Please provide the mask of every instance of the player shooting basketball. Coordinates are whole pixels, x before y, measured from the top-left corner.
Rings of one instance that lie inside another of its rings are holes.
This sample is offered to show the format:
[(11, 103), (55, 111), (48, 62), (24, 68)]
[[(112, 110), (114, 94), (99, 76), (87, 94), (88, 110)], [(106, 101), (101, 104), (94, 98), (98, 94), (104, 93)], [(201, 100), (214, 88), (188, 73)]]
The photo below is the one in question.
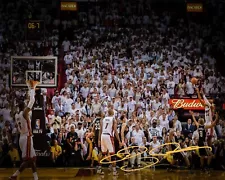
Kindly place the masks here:
[(19, 145), (22, 152), (22, 154), (23, 162), (18, 170), (8, 179), (12, 180), (16, 180), (18, 175), (23, 172), (26, 167), (31, 166), (33, 173), (34, 180), (38, 180), (38, 176), (36, 170), (36, 156), (35, 151), (33, 146), (33, 142), (31, 125), (30, 112), (32, 108), (35, 101), (35, 89), (39, 82), (31, 80), (30, 80), (26, 82), (30, 92), (30, 98), (27, 107), (25, 106), (24, 102), (19, 103), (20, 114), (19, 112), (19, 117), (17, 120), (17, 122), (20, 134)]
[[(193, 112), (194, 111), (189, 111), (195, 124), (196, 125), (199, 136), (198, 142), (198, 146), (201, 147), (205, 146), (206, 142), (205, 144), (206, 134), (206, 130), (212, 128), (217, 124), (219, 119), (218, 114), (218, 113), (215, 114), (216, 118), (216, 120), (209, 124), (208, 125), (206, 124), (205, 123), (203, 118), (199, 118), (199, 120), (197, 121)], [(199, 149), (200, 161), (200, 165), (202, 169), (203, 170), (204, 170), (204, 166), (205, 158), (207, 158), (207, 168), (209, 168), (212, 159), (212, 155), (206, 150), (208, 149), (201, 148), (203, 149)]]
[[(215, 109), (215, 105), (213, 104), (213, 100), (209, 101), (206, 97), (202, 90), (200, 91), (202, 92), (200, 92), (198, 88), (196, 88), (197, 93), (198, 97), (198, 98), (203, 106), (205, 107), (205, 125), (210, 125), (212, 122), (212, 118), (214, 114)], [(207, 131), (207, 141), (209, 146), (213, 145), (212, 144), (212, 137), (214, 134), (213, 128), (212, 128)], [(202, 95), (203, 99), (201, 97), (201, 93)]]

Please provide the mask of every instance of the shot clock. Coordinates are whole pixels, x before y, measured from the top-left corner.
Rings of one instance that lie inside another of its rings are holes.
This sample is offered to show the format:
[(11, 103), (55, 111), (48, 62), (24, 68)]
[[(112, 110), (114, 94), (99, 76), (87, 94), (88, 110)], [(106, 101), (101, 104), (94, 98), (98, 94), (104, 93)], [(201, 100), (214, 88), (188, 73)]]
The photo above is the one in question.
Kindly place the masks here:
[(28, 20), (26, 23), (26, 40), (29, 41), (40, 41), (44, 39), (45, 32), (44, 21), (40, 20)]

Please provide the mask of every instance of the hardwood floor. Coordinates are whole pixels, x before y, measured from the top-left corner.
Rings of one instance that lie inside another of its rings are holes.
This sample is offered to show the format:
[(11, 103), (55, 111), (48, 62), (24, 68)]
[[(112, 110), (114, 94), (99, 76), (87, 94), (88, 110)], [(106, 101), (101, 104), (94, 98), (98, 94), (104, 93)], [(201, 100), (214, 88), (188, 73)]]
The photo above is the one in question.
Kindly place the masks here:
[[(210, 174), (202, 173), (199, 171), (194, 171), (192, 175), (188, 171), (184, 170), (177, 170), (172, 172), (168, 172), (165, 170), (156, 170), (154, 171), (150, 169), (147, 169), (130, 173), (125, 173), (121, 171), (119, 171), (119, 176), (116, 177), (112, 176), (112, 174), (108, 169), (104, 170), (105, 174), (106, 175), (97, 175), (95, 170), (93, 169), (85, 169), (71, 168), (67, 169), (59, 168), (41, 168), (39, 169), (38, 170), (39, 180), (70, 180), (74, 179), (81, 180), (187, 180), (191, 179), (200, 180), (220, 180), (225, 179), (225, 172), (219, 171), (211, 171), (211, 173)], [(7, 180), (10, 175), (16, 170), (14, 169), (0, 169), (0, 180)], [(30, 169), (27, 169), (22, 173), (18, 179), (19, 180), (32, 180), (32, 173)]]

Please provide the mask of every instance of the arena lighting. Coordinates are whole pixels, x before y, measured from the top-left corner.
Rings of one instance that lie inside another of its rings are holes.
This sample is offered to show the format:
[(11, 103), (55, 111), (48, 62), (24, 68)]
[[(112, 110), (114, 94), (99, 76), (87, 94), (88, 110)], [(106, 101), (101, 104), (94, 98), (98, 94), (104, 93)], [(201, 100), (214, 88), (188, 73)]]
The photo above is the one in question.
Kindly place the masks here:
[(65, 2), (64, 1), (62, 2), (61, 3), (60, 7), (61, 11), (77, 11), (78, 9), (77, 2), (70, 2), (72, 1), (67, 2), (69, 1)]
[[(127, 165), (122, 166), (120, 169), (123, 171), (128, 172), (132, 172), (142, 170), (153, 166), (160, 162), (160, 160), (154, 156), (161, 156), (169, 161), (173, 158), (172, 157), (171, 155), (179, 152), (183, 152), (192, 151), (200, 149), (208, 149), (212, 152), (212, 148), (208, 146), (198, 147), (200, 146), (192, 146), (185, 148), (181, 148), (179, 143), (174, 142), (172, 143), (166, 143), (158, 146), (152, 149), (149, 153), (150, 157), (143, 157), (140, 159), (149, 159), (156, 160), (156, 162), (150, 162), (150, 164), (145, 163), (145, 166), (140, 168), (132, 169), (126, 169)], [(129, 146), (117, 152), (117, 154), (111, 155), (104, 158), (99, 162), (102, 164), (112, 164), (118, 162), (125, 161), (143, 154), (149, 150), (144, 146)], [(165, 154), (160, 154), (154, 153), (154, 151), (164, 147), (164, 146), (168, 146), (166, 145), (173, 145), (177, 146), (175, 150), (166, 152)], [(122, 153), (122, 151), (128, 152), (127, 151), (130, 149), (134, 149), (136, 148), (141, 149), (145, 149), (145, 150), (134, 155), (132, 155), (129, 153)], [(112, 158), (110, 157), (116, 157), (114, 156), (121, 158), (120, 160), (110, 161), (108, 160)], [(108, 161), (106, 162), (102, 162), (106, 160)], [(123, 157), (125, 158), (122, 158)]]
[(196, 12), (200, 13), (203, 12), (203, 4), (201, 3), (187, 3), (187, 12)]

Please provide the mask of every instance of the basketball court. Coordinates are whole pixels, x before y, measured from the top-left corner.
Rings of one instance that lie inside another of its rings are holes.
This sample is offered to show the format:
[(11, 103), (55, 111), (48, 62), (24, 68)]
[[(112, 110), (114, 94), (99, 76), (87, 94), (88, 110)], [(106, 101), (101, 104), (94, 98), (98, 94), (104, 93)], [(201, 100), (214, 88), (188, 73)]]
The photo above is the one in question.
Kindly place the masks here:
[[(209, 179), (212, 180), (217, 180), (225, 179), (225, 172), (219, 171), (212, 171), (210, 174), (202, 173), (199, 171), (195, 171), (191, 173), (185, 170), (175, 170), (171, 172), (164, 170), (154, 170), (150, 168), (129, 173), (126, 173), (120, 170), (119, 171), (119, 176), (113, 176), (111, 172), (107, 169), (104, 169), (105, 175), (100, 175), (96, 174), (96, 170), (88, 168), (38, 168), (38, 175), (40, 180), (68, 180), (72, 179), (83, 180), (151, 180), (188, 180), (186, 179), (205, 180)], [(22, 88), (27, 87), (26, 80), (36, 80), (40, 82), (39, 88), (52, 88), (57, 87), (57, 58), (49, 56), (51, 57), (11, 57), (11, 87)], [(38, 108), (36, 108), (34, 104), (34, 109), (32, 112), (32, 130), (34, 142), (34, 147), (36, 151), (37, 157), (37, 164), (47, 166), (49, 162), (51, 164), (49, 160), (50, 154), (45, 131), (46, 130), (45, 119), (45, 114), (43, 106), (38, 103)], [(6, 180), (14, 173), (16, 169), (0, 169), (0, 180)], [(31, 169), (26, 169), (20, 176), (17, 180), (29, 180), (33, 179)]]
[[(108, 169), (104, 170), (105, 174), (105, 175), (97, 175), (95, 169), (69, 168), (71, 169), (57, 168), (39, 168), (38, 171), (39, 179), (42, 180), (71, 180), (75, 179), (84, 180), (186, 180), (188, 179), (193, 180), (191, 179), (200, 180), (208, 180), (206, 179), (215, 180), (220, 180), (225, 179), (225, 172), (219, 171), (213, 171), (209, 174), (204, 173), (203, 175), (200, 171), (194, 171), (192, 175), (188, 171), (184, 170), (176, 170), (172, 172), (168, 172), (165, 170), (157, 170), (153, 171), (152, 169), (147, 169), (139, 171), (129, 173), (125, 173), (121, 171), (119, 171), (119, 176), (112, 176), (112, 174)], [(0, 169), (0, 180), (7, 180), (10, 175), (16, 170), (14, 169)], [(22, 173), (18, 179), (19, 180), (29, 180), (33, 179), (31, 169), (27, 169)]]

